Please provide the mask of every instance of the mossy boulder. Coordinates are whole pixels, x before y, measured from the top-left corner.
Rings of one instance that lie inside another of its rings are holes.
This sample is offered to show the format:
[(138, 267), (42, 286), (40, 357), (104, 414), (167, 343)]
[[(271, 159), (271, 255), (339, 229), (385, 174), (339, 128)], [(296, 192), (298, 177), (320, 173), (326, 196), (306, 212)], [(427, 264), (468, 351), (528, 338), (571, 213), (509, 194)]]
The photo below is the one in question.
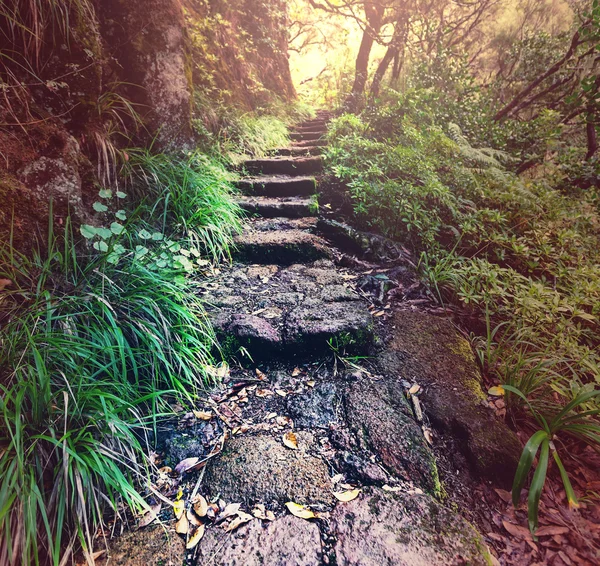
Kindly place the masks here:
[(487, 406), (486, 397), (481, 387), (481, 376), (470, 345), (449, 320), (424, 313), (403, 311), (395, 314), (391, 322), (392, 334), (385, 350), (378, 358), (378, 364), (388, 377), (387, 384), (390, 393), (398, 398), (405, 396), (400, 380), (419, 383), (423, 389), (420, 395), (426, 413), (434, 425), (443, 432), (454, 436), (459, 446), (477, 473), (504, 486), (510, 486), (520, 456), (521, 444), (512, 430), (503, 422), (497, 419)]

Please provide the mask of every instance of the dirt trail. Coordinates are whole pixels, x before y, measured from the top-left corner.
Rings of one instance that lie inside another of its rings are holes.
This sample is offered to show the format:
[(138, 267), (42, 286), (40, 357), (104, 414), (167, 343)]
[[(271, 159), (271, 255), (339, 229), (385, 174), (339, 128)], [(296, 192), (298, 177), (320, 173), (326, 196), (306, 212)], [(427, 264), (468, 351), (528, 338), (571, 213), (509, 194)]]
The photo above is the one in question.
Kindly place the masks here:
[[(321, 565), (380, 565), (492, 564), (486, 540), (465, 518), (478, 520), (476, 496), (467, 500), (472, 509), (459, 513), (447, 504), (464, 496), (461, 490), (485, 477), (508, 486), (521, 448), (516, 436), (489, 410), (470, 345), (447, 320), (416, 308), (428, 300), (408, 258), (397, 256), (384, 267), (368, 264), (373, 242), (341, 223), (321, 218), (315, 196), (328, 113), (321, 113), (292, 132), (293, 145), (270, 158), (247, 161), (244, 168), (250, 175), (239, 182), (241, 205), (251, 216), (236, 243), (235, 263), (203, 282), (201, 291), (226, 355), (241, 362), (225, 376), (223, 387), (198, 403), (198, 412), (185, 415), (175, 428), (162, 432), (159, 448), (160, 464), (174, 469), (183, 459), (196, 458), (200, 464), (186, 474), (163, 473), (156, 486), (167, 497), (174, 498), (181, 487), (193, 523), (186, 536), (176, 534), (173, 510), (164, 503), (159, 515), (165, 526), (152, 525), (123, 535), (111, 544), (108, 564)], [(191, 511), (193, 497), (200, 495), (216, 505), (201, 519)], [(198, 529), (205, 531), (200, 542), (186, 553), (185, 544)], [(319, 516), (307, 519), (290, 514), (289, 502), (302, 506), (295, 514)], [(363, 259), (348, 254), (348, 249), (364, 251)], [(348, 244), (345, 251), (333, 246), (333, 242)]]

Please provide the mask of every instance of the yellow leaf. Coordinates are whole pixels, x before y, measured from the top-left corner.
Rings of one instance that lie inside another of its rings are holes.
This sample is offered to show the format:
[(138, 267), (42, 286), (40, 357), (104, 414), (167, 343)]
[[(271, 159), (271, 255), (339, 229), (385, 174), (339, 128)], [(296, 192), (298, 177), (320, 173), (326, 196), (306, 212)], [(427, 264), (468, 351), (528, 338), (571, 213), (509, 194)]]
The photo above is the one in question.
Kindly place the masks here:
[(319, 515), (306, 507), (293, 502), (287, 502), (285, 505), (292, 515), (300, 518), (307, 519), (318, 518)]
[(186, 549), (193, 549), (203, 537), (205, 532), (205, 524), (200, 524), (189, 538), (186, 545)]
[(297, 367), (295, 367), (292, 373), (292, 377), (296, 377), (301, 374), (301, 369)]
[(184, 512), (185, 508), (185, 504), (183, 500), (179, 500), (174, 502), (173, 509), (175, 515), (177, 519), (180, 519)]
[(208, 504), (206, 500), (202, 495), (198, 495), (195, 499), (193, 503), (193, 508), (195, 513), (200, 517), (205, 517), (207, 513), (208, 508)]
[(316, 382), (313, 380), (309, 380), (311, 381), (307, 381), (306, 383), (310, 388), (311, 386), (311, 388), (315, 386)]
[(176, 524), (176, 532), (180, 534), (187, 534), (189, 529), (189, 522), (186, 514), (182, 513), (181, 517), (179, 519)]
[(349, 491), (343, 492), (333, 492), (334, 497), (338, 500), (342, 502), (349, 502), (357, 498), (361, 491), (360, 489), (354, 489)]
[(488, 390), (488, 394), (494, 396), (503, 396), (505, 395), (505, 391), (503, 387), (499, 385), (499, 386), (492, 387)]
[(293, 432), (288, 432), (283, 435), (283, 444), (289, 448), (296, 450), (298, 449), (297, 437), (296, 436)]

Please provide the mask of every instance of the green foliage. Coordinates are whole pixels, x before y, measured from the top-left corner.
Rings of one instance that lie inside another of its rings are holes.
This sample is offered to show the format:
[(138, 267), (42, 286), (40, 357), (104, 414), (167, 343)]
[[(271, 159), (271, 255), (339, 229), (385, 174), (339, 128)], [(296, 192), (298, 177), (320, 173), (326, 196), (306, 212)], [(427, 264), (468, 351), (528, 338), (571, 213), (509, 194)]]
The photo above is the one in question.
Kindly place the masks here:
[(533, 534), (537, 530), (539, 502), (547, 474), (549, 455), (551, 450), (563, 483), (569, 507), (578, 507), (576, 496), (555, 444), (565, 440), (564, 436), (571, 436), (593, 446), (600, 444), (600, 424), (592, 418), (600, 414), (600, 409), (593, 405), (593, 401), (600, 396), (600, 390), (593, 390), (581, 393), (550, 417), (546, 418), (531, 406), (526, 396), (517, 388), (505, 384), (504, 389), (519, 396), (529, 406), (541, 429), (532, 435), (523, 450), (515, 476), (512, 491), (512, 498), (515, 508), (519, 505), (521, 493), (539, 449), (540, 454), (529, 490), (528, 503), (529, 528)]
[(600, 382), (599, 333), (600, 301), (600, 253), (597, 244), (600, 233), (600, 219), (595, 192), (565, 191), (568, 175), (551, 175), (554, 170), (548, 165), (548, 176), (518, 177), (509, 170), (515, 158), (507, 147), (475, 147), (456, 123), (442, 121), (444, 130), (433, 122), (428, 106), (420, 107), (415, 101), (428, 99), (429, 92), (414, 92), (379, 108), (371, 107), (360, 116), (344, 115), (331, 123), (327, 159), (333, 174), (347, 187), (358, 223), (408, 244), (421, 257), (420, 268), (442, 301), (452, 301), (485, 318), (487, 336), (473, 338), (486, 374), (522, 394), (507, 396), (509, 409), (515, 418), (528, 408), (550, 427), (541, 441), (542, 457), (530, 491), (530, 523), (535, 529), (538, 501), (545, 479), (548, 456), (551, 451), (565, 483), (569, 480), (551, 441), (557, 432), (580, 433), (580, 438), (597, 445), (598, 396), (585, 397), (585, 419), (572, 429), (563, 429), (564, 407), (578, 408), (581, 397)]
[(85, 253), (76, 247), (69, 224), (60, 239), (49, 231), (47, 253), (38, 252), (31, 260), (6, 244), (0, 250), (0, 277), (12, 280), (12, 287), (0, 296), (0, 322), (2, 326), (0, 428), (0, 562), (6, 564), (59, 563), (77, 540), (87, 551), (107, 509), (118, 513), (124, 505), (136, 512), (146, 505), (133, 487), (149, 478), (148, 447), (144, 442), (144, 428), (168, 409), (172, 401), (191, 402), (200, 388), (213, 379), (208, 367), (213, 365), (214, 335), (193, 282), (186, 275), (200, 273), (208, 264), (227, 258), (232, 235), (240, 227), (239, 210), (232, 200), (232, 187), (222, 166), (196, 153), (184, 159), (140, 150), (129, 150), (128, 170), (141, 203), (135, 211), (125, 210), (126, 192), (101, 189), (93, 207), (105, 224), (81, 226), (80, 233), (91, 245)]

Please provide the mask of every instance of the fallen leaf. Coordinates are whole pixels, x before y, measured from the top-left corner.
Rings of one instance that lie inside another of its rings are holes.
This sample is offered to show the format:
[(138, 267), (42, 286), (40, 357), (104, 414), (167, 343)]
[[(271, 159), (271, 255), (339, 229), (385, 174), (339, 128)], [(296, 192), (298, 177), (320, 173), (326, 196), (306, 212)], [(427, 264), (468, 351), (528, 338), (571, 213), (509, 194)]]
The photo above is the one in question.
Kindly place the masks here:
[(531, 540), (532, 538), (530, 531), (527, 528), (515, 525), (507, 521), (502, 521), (504, 528), (512, 535), (520, 539)]
[(265, 420), (270, 420), (276, 417), (277, 417), (277, 413), (273, 412), (270, 413), (265, 416)]
[(187, 512), (187, 517), (189, 522), (194, 528), (197, 527), (202, 524), (202, 522), (195, 513), (190, 508)]
[(503, 396), (505, 395), (505, 391), (503, 387), (501, 386), (496, 386), (489, 388), (488, 393), (489, 395), (496, 396)]
[(242, 503), (233, 503), (227, 505), (219, 515), (217, 521), (220, 522), (234, 515), (238, 514), (240, 508)]
[(420, 385), (419, 385), (415, 383), (410, 388), (408, 392), (409, 394), (413, 395), (419, 392), (421, 388)]
[(311, 381), (307, 381), (306, 383), (310, 388), (311, 386), (311, 388), (315, 386), (316, 382), (313, 380), (309, 380)]
[(296, 377), (302, 373), (301, 369), (297, 367), (296, 366), (292, 372), (292, 377)]
[(266, 397), (274, 395), (273, 391), (266, 389), (257, 389), (255, 395), (260, 398)]
[(283, 444), (289, 448), (296, 450), (298, 449), (297, 437), (296, 436), (293, 432), (288, 432), (283, 435)]
[(254, 519), (255, 518), (251, 515), (243, 512), (239, 512), (237, 516), (229, 523), (225, 526), (224, 530), (227, 532), (230, 532), (236, 529), (240, 526)]
[(512, 497), (511, 493), (505, 490), (501, 489), (496, 489), (494, 490), (497, 494), (505, 503), (509, 503), (512, 501)]
[(268, 378), (267, 377), (262, 371), (257, 368), (256, 369), (255, 371), (257, 376), (260, 381), (264, 381)]
[(189, 538), (186, 545), (186, 549), (190, 550), (194, 548), (203, 537), (205, 532), (205, 524), (200, 524)]
[(193, 508), (195, 513), (200, 517), (205, 517), (207, 513), (208, 509), (208, 503), (206, 499), (201, 495), (197, 495), (193, 502)]
[(158, 469), (158, 471), (159, 474), (169, 474), (173, 472), (172, 468), (168, 467), (169, 466), (165, 466)]
[(0, 291), (2, 291), (7, 287), (12, 285), (14, 283), (9, 279), (0, 279)]
[(385, 311), (381, 310), (374, 313), (373, 314), (374, 317), (380, 317), (384, 315), (385, 313)]
[(331, 482), (334, 483), (334, 484), (344, 480), (344, 475), (342, 474), (337, 474), (331, 478)]
[(422, 427), (423, 433), (426, 440), (430, 445), (433, 445), (433, 435), (432, 431), (428, 428), (424, 427)]
[(284, 504), (293, 516), (305, 519), (309, 519), (318, 518), (319, 515), (306, 507), (293, 502), (288, 502)]
[(286, 397), (287, 396), (287, 392), (281, 389), (275, 389), (275, 391), (278, 395), (282, 397)]
[(549, 536), (560, 535), (569, 533), (570, 529), (568, 527), (558, 526), (544, 526), (539, 528), (536, 532), (536, 536)]
[(180, 519), (183, 514), (185, 510), (185, 503), (182, 499), (175, 501), (173, 505), (173, 509), (176, 519)]
[(154, 522), (158, 518), (158, 514), (162, 508), (162, 504), (160, 502), (155, 505), (151, 506), (149, 511), (148, 511), (143, 515), (138, 524), (138, 528), (142, 528), (147, 526)]
[(176, 532), (179, 534), (187, 534), (189, 530), (189, 522), (186, 514), (184, 513), (183, 512), (181, 516), (178, 520), (176, 524)]
[(188, 471), (195, 466), (201, 460), (197, 457), (190, 457), (192, 458), (187, 458), (179, 462), (175, 468), (175, 472), (181, 475)]
[(398, 486), (389, 486), (388, 484), (384, 484), (381, 488), (385, 491), (392, 492), (399, 492), (404, 491), (402, 487)]
[(196, 418), (200, 420), (209, 420), (213, 417), (213, 413), (209, 411), (200, 411), (194, 410), (193, 413), (195, 417)]
[(361, 491), (360, 489), (353, 489), (353, 490), (342, 492), (333, 492), (334, 497), (339, 501), (344, 502), (349, 502), (357, 498)]

